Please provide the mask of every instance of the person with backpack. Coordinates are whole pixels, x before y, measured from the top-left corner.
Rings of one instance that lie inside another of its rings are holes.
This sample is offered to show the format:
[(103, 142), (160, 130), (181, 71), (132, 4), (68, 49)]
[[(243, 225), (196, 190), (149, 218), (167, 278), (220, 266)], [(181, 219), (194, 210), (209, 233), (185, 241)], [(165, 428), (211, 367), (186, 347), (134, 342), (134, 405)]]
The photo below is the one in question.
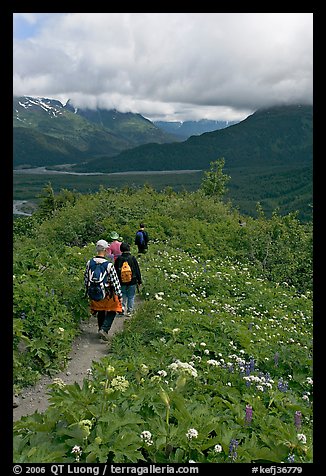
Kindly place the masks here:
[(97, 315), (99, 337), (109, 341), (108, 334), (117, 312), (122, 312), (122, 294), (120, 282), (113, 264), (106, 258), (107, 250), (109, 246), (106, 240), (101, 239), (96, 244), (96, 256), (88, 260), (84, 274), (84, 281), (86, 289), (86, 294), (90, 301), (90, 307), (92, 314)]
[(112, 255), (114, 261), (116, 260), (117, 256), (121, 255), (120, 246), (122, 242), (122, 237), (121, 239), (116, 231), (112, 231), (110, 235), (111, 242), (107, 250), (107, 252), (111, 258)]
[(136, 233), (135, 240), (135, 245), (137, 245), (139, 254), (143, 254), (147, 252), (148, 248), (149, 236), (147, 232), (146, 230), (145, 232), (145, 225), (142, 223), (140, 223), (139, 229)]
[(135, 256), (131, 255), (130, 247), (130, 243), (123, 242), (120, 247), (122, 254), (118, 256), (114, 264), (121, 287), (122, 295), (122, 301), (123, 311), (126, 316), (130, 316), (133, 312), (136, 289), (138, 287), (142, 284), (142, 280), (141, 273), (138, 262)]

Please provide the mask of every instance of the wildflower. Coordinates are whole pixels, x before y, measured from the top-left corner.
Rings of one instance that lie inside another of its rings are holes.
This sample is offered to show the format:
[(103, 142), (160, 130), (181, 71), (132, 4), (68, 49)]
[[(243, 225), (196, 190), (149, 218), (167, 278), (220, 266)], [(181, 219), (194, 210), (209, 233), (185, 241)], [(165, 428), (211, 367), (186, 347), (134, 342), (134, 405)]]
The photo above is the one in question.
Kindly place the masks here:
[(254, 359), (252, 356), (250, 359), (250, 364), (249, 362), (250, 367), (249, 367), (251, 372), (255, 371), (254, 370), (255, 364)]
[(146, 431), (145, 429), (140, 435), (140, 437), (144, 442), (146, 444), (149, 446), (151, 446), (153, 444), (152, 435), (150, 431)]
[(178, 360), (169, 365), (169, 367), (170, 369), (175, 372), (179, 371), (184, 373), (189, 374), (196, 378), (197, 376), (198, 375), (196, 370), (191, 364), (179, 361), (180, 360)]
[(122, 376), (118, 376), (112, 379), (111, 386), (114, 390), (118, 390), (122, 392), (125, 392), (127, 389), (129, 385), (129, 382)]
[(214, 451), (217, 453), (218, 453), (222, 452), (222, 446), (220, 444), (216, 444), (214, 447)]
[(295, 414), (294, 419), (296, 428), (299, 429), (301, 427), (302, 413), (300, 411), (296, 411)]
[(180, 328), (174, 328), (172, 331), (173, 334), (178, 333), (180, 330)]
[(307, 380), (306, 378), (308, 384), (313, 385), (313, 379), (309, 377), (307, 377)]
[(282, 392), (286, 392), (288, 388), (288, 384), (286, 381), (285, 383), (281, 377), (278, 382), (278, 389)]
[(245, 422), (246, 424), (250, 424), (252, 419), (252, 415), (253, 411), (251, 406), (250, 405), (246, 405), (246, 409)]
[(274, 356), (274, 362), (275, 366), (278, 366), (279, 354), (277, 351)]
[(115, 372), (115, 368), (113, 366), (109, 365), (108, 365), (106, 369), (106, 373), (109, 377), (109, 375), (114, 373)]
[(237, 457), (237, 452), (236, 450), (238, 446), (238, 441), (234, 439), (231, 439), (229, 449), (229, 459), (230, 457), (233, 462)]
[(297, 434), (297, 436), (298, 440), (302, 442), (304, 444), (306, 444), (306, 436), (303, 434)]
[(144, 364), (141, 364), (140, 368), (140, 372), (145, 375), (149, 372), (149, 368)]
[(92, 376), (93, 372), (91, 368), (88, 368), (86, 372), (88, 376)]
[(198, 431), (195, 429), (191, 428), (191, 430), (190, 428), (186, 434), (187, 439), (190, 440), (193, 438), (197, 438), (198, 436)]
[(290, 454), (289, 453), (287, 460), (289, 463), (293, 463), (294, 461), (294, 457), (295, 459), (294, 455)]
[(167, 372), (164, 370), (159, 370), (157, 373), (162, 377), (166, 377), (167, 376)]
[(54, 378), (52, 383), (55, 385), (56, 385), (60, 388), (66, 387), (65, 386), (65, 385), (64, 381), (60, 378)]
[(86, 419), (87, 420), (83, 420), (79, 421), (78, 425), (81, 429), (83, 431), (84, 437), (86, 440), (90, 434), (90, 431), (92, 427), (92, 423), (90, 420)]
[(211, 359), (207, 361), (208, 366), (209, 365), (218, 366), (219, 364), (220, 363), (215, 360)]
[(75, 456), (75, 460), (78, 462), (80, 459), (80, 455), (81, 457), (82, 452), (81, 448), (79, 446), (75, 445), (72, 449), (71, 454), (72, 452)]

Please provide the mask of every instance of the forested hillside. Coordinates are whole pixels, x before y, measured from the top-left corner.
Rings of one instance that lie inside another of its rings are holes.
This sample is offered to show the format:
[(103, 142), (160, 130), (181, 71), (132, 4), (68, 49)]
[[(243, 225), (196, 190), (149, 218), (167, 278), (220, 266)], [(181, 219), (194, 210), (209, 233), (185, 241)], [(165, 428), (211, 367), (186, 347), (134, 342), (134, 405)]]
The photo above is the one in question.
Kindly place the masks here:
[(42, 204), (32, 217), (14, 219), (14, 302), (13, 319), (14, 341), (14, 379), (15, 391), (35, 382), (42, 373), (64, 368), (69, 350), (82, 320), (89, 317), (88, 303), (84, 296), (83, 275), (86, 262), (95, 253), (94, 244), (100, 238), (107, 239), (113, 229), (132, 245), (132, 254), (137, 253), (132, 240), (140, 222), (144, 221), (150, 237), (149, 252), (138, 259), (143, 279), (141, 303), (132, 319), (125, 324), (124, 331), (114, 338), (110, 355), (95, 363), (81, 385), (64, 385), (55, 379), (49, 387), (51, 406), (46, 412), (22, 418), (14, 424), (14, 463), (72, 462), (111, 463), (305, 463), (313, 461), (312, 303), (312, 224), (301, 225), (294, 214), (281, 217), (275, 213), (269, 220), (259, 211), (258, 218), (245, 218), (217, 197), (204, 195), (203, 191), (174, 193), (169, 187), (160, 193), (146, 186), (141, 189), (126, 188), (120, 191), (104, 188), (94, 195), (79, 195), (63, 190), (55, 195), (49, 186), (45, 191)]
[(212, 132), (208, 132), (199, 136), (193, 136), (181, 143), (159, 144), (147, 144), (122, 152), (117, 156), (117, 160), (103, 157), (100, 165), (94, 161), (90, 161), (86, 164), (76, 166), (76, 170), (83, 171), (118, 171), (122, 162), (125, 170), (166, 170), (207, 169), (211, 161), (215, 160), (219, 157), (224, 157), (226, 162), (226, 169), (229, 171), (239, 167), (245, 169), (260, 167), (262, 173), (272, 166), (282, 166), (287, 167), (295, 165), (297, 167), (308, 166), (312, 167), (312, 106), (284, 106), (259, 110), (239, 123), (223, 129)]

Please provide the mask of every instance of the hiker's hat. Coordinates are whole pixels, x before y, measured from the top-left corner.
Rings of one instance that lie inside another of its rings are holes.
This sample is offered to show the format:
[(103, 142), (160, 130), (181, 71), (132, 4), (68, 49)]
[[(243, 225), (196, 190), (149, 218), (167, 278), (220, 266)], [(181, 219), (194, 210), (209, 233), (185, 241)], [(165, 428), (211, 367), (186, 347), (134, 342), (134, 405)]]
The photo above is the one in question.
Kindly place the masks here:
[(102, 239), (100, 240), (96, 243), (96, 250), (98, 251), (102, 251), (106, 250), (109, 246), (108, 242), (105, 240)]
[(114, 240), (118, 240), (119, 238), (119, 236), (117, 232), (114, 231), (110, 233), (110, 239)]

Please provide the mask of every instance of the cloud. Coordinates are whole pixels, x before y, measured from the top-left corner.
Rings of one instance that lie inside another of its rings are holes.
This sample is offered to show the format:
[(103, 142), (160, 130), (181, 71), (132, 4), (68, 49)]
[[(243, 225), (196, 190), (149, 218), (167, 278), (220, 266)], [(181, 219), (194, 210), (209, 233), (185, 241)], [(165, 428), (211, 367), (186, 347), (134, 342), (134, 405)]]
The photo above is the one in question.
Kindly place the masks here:
[[(313, 13), (80, 13), (56, 14), (15, 14), (16, 30), (13, 48), (14, 68), (14, 94), (71, 99), (74, 104), (80, 107), (114, 107), (121, 111), (138, 112), (152, 119), (161, 118), (181, 120), (207, 118), (216, 119), (241, 120), (258, 108), (275, 104), (304, 103), (312, 104), (313, 60)], [(34, 26), (33, 33), (28, 37), (19, 36), (19, 27), (25, 20)]]

